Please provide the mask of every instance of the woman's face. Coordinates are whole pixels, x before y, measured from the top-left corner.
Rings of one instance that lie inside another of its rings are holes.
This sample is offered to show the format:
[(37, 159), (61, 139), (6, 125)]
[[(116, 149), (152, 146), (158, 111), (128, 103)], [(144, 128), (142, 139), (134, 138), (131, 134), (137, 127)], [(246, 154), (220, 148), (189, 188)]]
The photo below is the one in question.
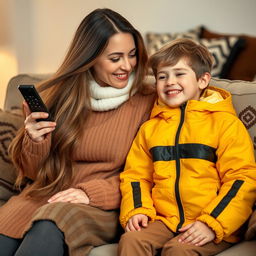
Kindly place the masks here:
[(93, 67), (93, 73), (95, 81), (101, 86), (109, 86), (120, 89), (126, 87), (130, 75), (136, 65), (137, 61), (136, 52), (136, 48), (135, 43), (133, 37), (130, 33), (116, 33), (109, 39), (109, 43), (104, 51), (96, 60), (96, 62)]

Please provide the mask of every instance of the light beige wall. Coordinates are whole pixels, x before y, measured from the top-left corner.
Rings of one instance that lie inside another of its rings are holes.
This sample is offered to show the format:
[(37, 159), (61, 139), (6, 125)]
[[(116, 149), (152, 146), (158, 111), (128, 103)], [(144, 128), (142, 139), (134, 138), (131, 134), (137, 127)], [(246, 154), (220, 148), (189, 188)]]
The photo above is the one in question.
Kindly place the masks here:
[(12, 28), (14, 27), (13, 20), (13, 14), (12, 10), (13, 6), (11, 2), (0, 0), (0, 107), (5, 97), (5, 86), (10, 77), (16, 74), (17, 72), (16, 52), (14, 44), (14, 32)]
[(85, 15), (96, 8), (108, 7), (118, 11), (130, 21), (144, 34), (149, 31), (165, 31), (170, 32), (183, 31), (194, 27), (200, 24), (206, 25), (210, 28), (219, 31), (234, 33), (239, 33), (244, 32), (256, 34), (256, 17), (255, 13), (256, 7), (256, 0), (189, 0), (128, 0), (31, 0), (31, 10), (33, 14), (32, 26), (34, 54), (33, 65), (28, 69), (24, 65), (20, 69), (21, 72), (33, 71), (50, 72), (55, 70), (62, 60), (76, 28)]
[[(21, 73), (25, 72), (34, 73), (42, 73), (54, 72), (62, 60), (74, 33), (81, 20), (91, 11), (96, 8), (108, 7), (118, 11), (132, 23), (144, 34), (149, 31), (170, 32), (184, 31), (199, 25), (204, 24), (210, 29), (218, 32), (233, 33), (246, 33), (256, 36), (256, 17), (255, 13), (256, 7), (256, 0), (250, 0), (150, 0), (36, 0), (0, 0), (0, 94), (4, 96), (7, 82), (1, 79), (3, 76), (7, 79), (15, 73)], [(9, 68), (10, 73), (1, 68), (1, 50), (3, 46), (7, 48), (10, 55), (15, 57), (17, 67), (13, 69)], [(0, 97), (0, 108), (4, 99)]]

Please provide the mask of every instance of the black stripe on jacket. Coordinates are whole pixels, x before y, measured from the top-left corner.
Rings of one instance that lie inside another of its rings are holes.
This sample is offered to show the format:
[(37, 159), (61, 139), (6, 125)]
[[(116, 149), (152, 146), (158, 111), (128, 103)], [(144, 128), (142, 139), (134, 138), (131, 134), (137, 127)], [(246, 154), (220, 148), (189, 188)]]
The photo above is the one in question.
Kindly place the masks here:
[(134, 208), (137, 208), (142, 207), (141, 197), (141, 193), (140, 182), (131, 182), (131, 183), (133, 194)]
[[(217, 159), (216, 153), (216, 149), (212, 147), (202, 144), (189, 143), (187, 144), (180, 144), (178, 145), (179, 149), (179, 158), (188, 158), (201, 159), (209, 161), (215, 163)], [(175, 160), (175, 146), (157, 146), (150, 149), (153, 158), (153, 162), (160, 161), (170, 161)]]
[(211, 213), (210, 215), (215, 218), (217, 218), (221, 213), (227, 206), (230, 202), (236, 195), (240, 188), (244, 182), (243, 180), (236, 180), (233, 184), (229, 191), (228, 192), (219, 203)]

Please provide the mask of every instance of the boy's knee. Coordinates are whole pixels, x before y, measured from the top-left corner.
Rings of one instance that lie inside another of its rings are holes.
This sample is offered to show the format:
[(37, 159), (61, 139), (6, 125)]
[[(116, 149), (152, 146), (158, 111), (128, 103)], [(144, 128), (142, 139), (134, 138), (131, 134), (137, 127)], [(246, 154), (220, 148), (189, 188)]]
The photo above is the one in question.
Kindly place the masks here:
[(140, 236), (138, 231), (130, 231), (132, 232), (127, 232), (122, 235), (120, 239), (119, 244), (121, 246), (134, 243), (139, 243), (141, 239), (141, 236)]
[(187, 244), (178, 242), (178, 240), (176, 239), (172, 239), (166, 243), (163, 247), (162, 251), (161, 256), (174, 255), (185, 255), (187, 254), (183, 254), (191, 249), (191, 246)]
[(141, 235), (141, 232), (137, 231), (131, 231), (133, 232), (128, 232), (122, 235), (120, 240), (119, 243), (118, 251), (118, 255), (126, 256), (127, 255), (153, 255), (153, 250), (151, 245), (150, 242)]

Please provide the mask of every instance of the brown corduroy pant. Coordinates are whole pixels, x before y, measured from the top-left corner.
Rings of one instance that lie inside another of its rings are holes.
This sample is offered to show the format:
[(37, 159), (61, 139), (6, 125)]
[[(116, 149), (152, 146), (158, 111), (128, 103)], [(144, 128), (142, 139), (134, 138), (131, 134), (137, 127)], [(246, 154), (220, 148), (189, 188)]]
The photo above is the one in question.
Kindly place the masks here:
[(120, 240), (118, 250), (118, 255), (123, 256), (128, 256), (132, 255), (137, 256), (151, 256), (156, 255), (162, 248), (161, 256), (190, 256), (194, 255), (207, 256), (214, 255), (232, 246), (233, 245), (224, 241), (218, 244), (216, 244), (213, 242), (208, 243), (203, 246), (196, 246), (178, 242), (179, 235), (175, 237), (174, 233), (168, 229), (166, 225), (160, 221), (156, 221), (149, 224), (147, 228), (143, 228), (141, 231), (137, 231), (127, 232), (123, 234)]

